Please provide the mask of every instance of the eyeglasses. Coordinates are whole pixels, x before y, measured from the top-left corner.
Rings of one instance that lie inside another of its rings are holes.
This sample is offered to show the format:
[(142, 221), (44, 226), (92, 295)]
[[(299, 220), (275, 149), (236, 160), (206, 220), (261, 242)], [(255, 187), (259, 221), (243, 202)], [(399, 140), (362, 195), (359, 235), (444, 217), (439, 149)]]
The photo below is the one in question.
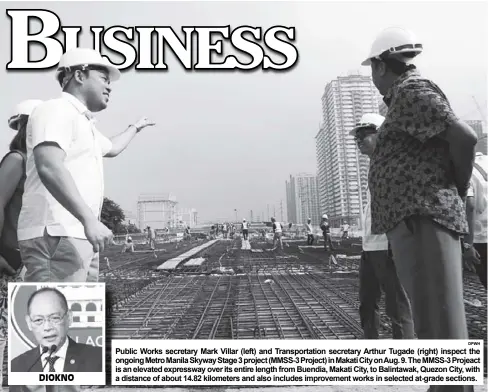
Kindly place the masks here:
[(362, 141), (368, 136), (374, 134), (374, 132), (369, 132), (365, 133), (357, 134), (354, 138), (355, 142), (357, 143)]
[(66, 311), (62, 316), (58, 315), (52, 315), (46, 318), (42, 317), (38, 317), (34, 318), (35, 319), (30, 318), (32, 322), (34, 325), (39, 327), (43, 325), (47, 321), (52, 325), (59, 325), (63, 320), (66, 314)]
[(363, 140), (366, 137), (375, 133), (376, 133), (376, 127), (368, 126), (370, 127), (362, 127), (359, 129), (357, 131), (354, 137), (355, 142), (359, 142)]

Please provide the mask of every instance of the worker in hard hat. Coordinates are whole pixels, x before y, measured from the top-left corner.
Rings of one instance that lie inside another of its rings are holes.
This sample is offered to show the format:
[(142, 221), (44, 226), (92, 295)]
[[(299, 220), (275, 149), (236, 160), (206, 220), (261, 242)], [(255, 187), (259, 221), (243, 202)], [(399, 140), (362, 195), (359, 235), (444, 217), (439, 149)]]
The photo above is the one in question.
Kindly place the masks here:
[(135, 250), (133, 241), (131, 236), (127, 235), (126, 238), (123, 248), (121, 253), (125, 253), (128, 252), (133, 253)]
[(26, 269), (25, 282), (75, 282), (98, 281), (99, 254), (112, 239), (113, 235), (99, 220), (103, 202), (104, 186), (102, 157), (116, 157), (124, 150), (136, 134), (152, 123), (145, 117), (131, 125), (122, 133), (109, 139), (97, 129), (92, 115), (107, 108), (114, 81), (121, 75), (118, 69), (93, 49), (75, 48), (62, 55), (56, 73), (56, 79), (62, 90), (61, 97), (42, 102), (31, 115), (27, 128), (27, 176), (23, 204), (18, 223), (19, 244)]
[[(362, 251), (359, 272), (359, 313), (365, 339), (379, 339), (379, 328), (380, 322), (379, 305), (383, 290), (385, 297), (386, 313), (392, 324), (393, 339), (414, 339), (414, 330), (410, 302), (406, 293), (398, 277), (394, 263), (388, 250), (388, 241), (385, 234), (371, 234), (371, 202), (368, 190), (367, 200), (362, 217), (362, 225), (364, 232), (362, 239)], [(377, 131), (384, 121), (383, 116), (373, 113), (363, 114), (360, 121), (354, 129), (349, 132), (353, 136), (361, 153), (370, 157), (374, 150), (377, 136)]]
[(270, 219), (272, 223), (272, 229), (274, 234), (273, 239), (273, 246), (272, 250), (276, 250), (279, 244), (281, 250), (283, 250), (283, 243), (282, 239), (283, 233), (283, 226), (281, 222), (277, 222), (275, 218), (273, 217)]
[(323, 213), (321, 222), (320, 227), (322, 231), (324, 242), (324, 248), (326, 251), (334, 249), (331, 238), (329, 221), (328, 219), (328, 215)]
[(9, 146), (9, 150), (0, 163), (0, 217), (0, 380), (2, 380), (3, 359), (7, 340), (8, 316), (7, 304), (8, 300), (8, 282), (22, 282), (23, 274), (23, 266), (17, 238), (17, 223), (21, 207), (26, 174), (25, 168), (26, 154), (26, 128), (29, 117), (33, 111), (42, 101), (38, 100), (27, 100), (18, 104), (8, 121), (9, 128), (15, 132)]
[(242, 221), (242, 230), (243, 240), (246, 241), (248, 240), (249, 232), (249, 228), (250, 226), (248, 221), (244, 218)]
[(156, 242), (155, 243), (156, 238), (156, 234), (154, 229), (149, 226), (147, 226), (147, 239), (149, 246), (151, 250), (155, 250)]
[(307, 236), (307, 245), (313, 245), (314, 239), (313, 231), (312, 222), (311, 218), (308, 218), (305, 227), (306, 232)]
[[(477, 138), (475, 132), (455, 115), (445, 95), (436, 84), (422, 76), (413, 64), (423, 49), (422, 44), (410, 31), (400, 28), (389, 28), (379, 34), (363, 64), (371, 66), (373, 82), (383, 96), (389, 110), (378, 134), (375, 149), (370, 159), (369, 186), (371, 194), (372, 234), (387, 234), (400, 279), (411, 300), (416, 333), (419, 339), (468, 339), (463, 296), (462, 267), (460, 237), (469, 231), (463, 202), (468, 190), (474, 161)], [(443, 390), (456, 391), (472, 390), (453, 386), (433, 386), (431, 392)]]

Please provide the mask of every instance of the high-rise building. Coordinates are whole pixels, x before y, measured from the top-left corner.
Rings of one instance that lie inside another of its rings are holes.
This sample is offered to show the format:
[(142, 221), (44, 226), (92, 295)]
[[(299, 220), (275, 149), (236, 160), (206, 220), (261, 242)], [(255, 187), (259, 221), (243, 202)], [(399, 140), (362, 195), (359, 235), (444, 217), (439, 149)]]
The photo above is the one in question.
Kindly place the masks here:
[(478, 120), (469, 120), (471, 121), (466, 121), (467, 124), (471, 126), (476, 133), (478, 137), (478, 142), (476, 146), (476, 152), (480, 152), (486, 155), (488, 154), (488, 144), (487, 133), (484, 132), (483, 123), (482, 121)]
[(286, 198), (287, 214), (287, 218), (288, 222), (295, 223), (296, 225), (297, 221), (296, 196), (294, 186), (292, 188), (292, 176), (290, 176), (290, 181), (286, 181)]
[(379, 113), (379, 107), (378, 92), (372, 81), (371, 76), (351, 75), (343, 77), (339, 77), (326, 85), (322, 100), (322, 123), (316, 137), (317, 173), (319, 192), (320, 213), (328, 214), (331, 226), (337, 227), (346, 222), (353, 226), (359, 224), (363, 206), (366, 200), (369, 163), (369, 159), (358, 152), (354, 138), (348, 133), (360, 120), (362, 115), (366, 113)]
[(320, 215), (318, 199), (318, 195), (317, 180), (315, 174), (304, 173), (300, 173), (293, 176), (291, 174), (289, 181), (286, 181), (287, 211), (288, 222), (299, 224), (306, 224), (308, 218), (312, 218), (312, 224), (317, 225), (320, 223)]

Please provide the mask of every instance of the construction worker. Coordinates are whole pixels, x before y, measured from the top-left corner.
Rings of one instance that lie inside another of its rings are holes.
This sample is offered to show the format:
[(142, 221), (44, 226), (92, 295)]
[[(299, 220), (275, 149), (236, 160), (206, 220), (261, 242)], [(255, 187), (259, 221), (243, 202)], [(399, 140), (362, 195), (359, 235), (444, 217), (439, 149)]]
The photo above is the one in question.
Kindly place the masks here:
[(242, 232), (244, 241), (246, 241), (248, 240), (249, 230), (250, 225), (249, 224), (246, 220), (245, 217), (242, 221)]
[(27, 129), (27, 176), (22, 208), (19, 219), (18, 228), (19, 245), (26, 268), (25, 280), (29, 282), (65, 281), (72, 282), (98, 281), (99, 254), (112, 239), (112, 232), (99, 221), (103, 200), (104, 186), (102, 157), (115, 157), (125, 149), (136, 134), (153, 123), (144, 118), (129, 127), (122, 133), (109, 139), (104, 136), (96, 129), (92, 113), (104, 110), (108, 105), (112, 82), (119, 78), (121, 72), (97, 52), (91, 49), (75, 48), (62, 55), (57, 69), (56, 78), (63, 91), (62, 96), (40, 104), (30, 117)]
[(320, 226), (320, 227), (322, 231), (324, 242), (324, 248), (326, 251), (334, 249), (331, 238), (329, 222), (327, 213), (322, 215), (322, 220)]
[(283, 226), (279, 221), (278, 223), (274, 217), (271, 218), (273, 233), (274, 231), (273, 245), (273, 249), (271, 250), (276, 250), (279, 242), (280, 248), (282, 251), (283, 249), (283, 243), (282, 239), (283, 231)]
[(342, 229), (342, 234), (341, 239), (348, 239), (349, 237), (349, 225), (347, 222), (343, 224)]
[(463, 257), (464, 263), (467, 269), (477, 273), (481, 282), (486, 290), (487, 286), (487, 217), (488, 191), (487, 187), (488, 183), (488, 156), (476, 152), (475, 162), (470, 187), (467, 194), (466, 205), (466, 211), (469, 229), (469, 233), (464, 237), (463, 244)]
[(186, 226), (184, 234), (187, 241), (191, 241), (191, 235), (190, 226)]
[(125, 242), (121, 253), (125, 253), (128, 252), (132, 253), (135, 251), (134, 246), (133, 240), (132, 240), (131, 236), (126, 235), (126, 240)]
[(38, 100), (27, 100), (18, 104), (8, 122), (9, 128), (16, 132), (10, 143), (9, 151), (0, 162), (0, 197), (0, 259), (0, 380), (2, 380), (3, 359), (7, 340), (8, 316), (8, 282), (21, 282), (23, 277), (23, 266), (17, 239), (17, 223), (22, 204), (23, 191), (26, 175), (25, 167), (26, 155), (26, 128), (29, 116), (32, 112), (42, 101)]
[[(390, 28), (381, 32), (373, 43), (369, 54), (362, 64), (371, 66), (373, 82), (381, 94), (388, 108), (385, 120), (378, 133), (375, 149), (370, 160), (369, 185), (371, 196), (372, 234), (387, 234), (399, 277), (410, 298), (414, 317), (415, 330), (419, 339), (468, 339), (463, 296), (462, 258), (460, 237), (469, 232), (463, 200), (469, 188), (477, 139), (476, 133), (454, 114), (445, 95), (435, 83), (421, 76), (413, 63), (417, 55), (422, 52), (422, 45), (410, 31), (400, 28)], [(432, 386), (430, 392), (448, 391), (453, 392), (474, 390), (472, 386)]]
[[(360, 304), (359, 311), (365, 339), (378, 339), (380, 321), (379, 304), (383, 290), (385, 294), (386, 313), (392, 324), (393, 339), (414, 339), (414, 331), (410, 303), (407, 295), (399, 280), (394, 263), (388, 250), (388, 241), (385, 234), (376, 235), (371, 233), (371, 201), (368, 191), (367, 202), (363, 212), (363, 220), (362, 224), (364, 231), (362, 242), (362, 250), (359, 273), (359, 300)], [(385, 119), (378, 114), (366, 114), (362, 116), (360, 123), (349, 133), (354, 137), (361, 154), (371, 156), (375, 146), (377, 134), (377, 130)]]
[(313, 245), (314, 240), (313, 229), (311, 222), (312, 222), (311, 218), (309, 218), (307, 219), (307, 223), (305, 226), (306, 231), (307, 235), (307, 245)]
[(149, 226), (147, 226), (147, 237), (149, 246), (151, 250), (155, 250), (155, 244), (156, 234), (154, 229)]

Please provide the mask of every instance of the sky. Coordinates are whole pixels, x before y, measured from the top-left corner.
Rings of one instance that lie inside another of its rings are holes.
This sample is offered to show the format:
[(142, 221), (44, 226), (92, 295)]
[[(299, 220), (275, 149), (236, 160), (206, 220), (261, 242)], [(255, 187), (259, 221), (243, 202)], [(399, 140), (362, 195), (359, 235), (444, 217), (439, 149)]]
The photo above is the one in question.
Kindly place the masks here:
[[(487, 4), (464, 2), (383, 3), (363, 2), (247, 2), (146, 2), (1, 2), (3, 21), (0, 25), (0, 36), (5, 37), (0, 45), (0, 60), (5, 66), (11, 59), (10, 20), (5, 14), (8, 9), (47, 9), (58, 15), (63, 26), (82, 26), (80, 46), (93, 47), (89, 26), (171, 26), (177, 32), (183, 26), (258, 26), (265, 29), (277, 25), (297, 28), (294, 43), (299, 53), (299, 62), (292, 70), (284, 72), (213, 72), (185, 71), (169, 50), (167, 56), (168, 72), (159, 70), (139, 72), (133, 68), (123, 72), (120, 80), (114, 83), (108, 108), (97, 114), (99, 130), (109, 137), (120, 133), (143, 115), (156, 122), (156, 126), (144, 129), (120, 156), (105, 160), (105, 193), (125, 210), (136, 212), (138, 195), (150, 193), (172, 193), (181, 207), (197, 209), (200, 221), (235, 219), (235, 208), (239, 219), (267, 215), (267, 207), (281, 219), (280, 201), (286, 221), (285, 182), (291, 174), (316, 171), (315, 136), (322, 118), (321, 99), (326, 83), (355, 71), (369, 76), (370, 68), (359, 65), (367, 54), (376, 35), (386, 27), (403, 26), (413, 31), (425, 47), (416, 64), (422, 74), (434, 80), (445, 92), (455, 112), (464, 120), (481, 119), (475, 99), (486, 117), (487, 92), (487, 29), (486, 24)], [(5, 131), (0, 133), (0, 153), (4, 154), (13, 135), (6, 122), (16, 104), (25, 99), (48, 99), (58, 97), (61, 91), (54, 79), (54, 71), (23, 72), (6, 70), (4, 66), (0, 72), (0, 119), (4, 119)]]

